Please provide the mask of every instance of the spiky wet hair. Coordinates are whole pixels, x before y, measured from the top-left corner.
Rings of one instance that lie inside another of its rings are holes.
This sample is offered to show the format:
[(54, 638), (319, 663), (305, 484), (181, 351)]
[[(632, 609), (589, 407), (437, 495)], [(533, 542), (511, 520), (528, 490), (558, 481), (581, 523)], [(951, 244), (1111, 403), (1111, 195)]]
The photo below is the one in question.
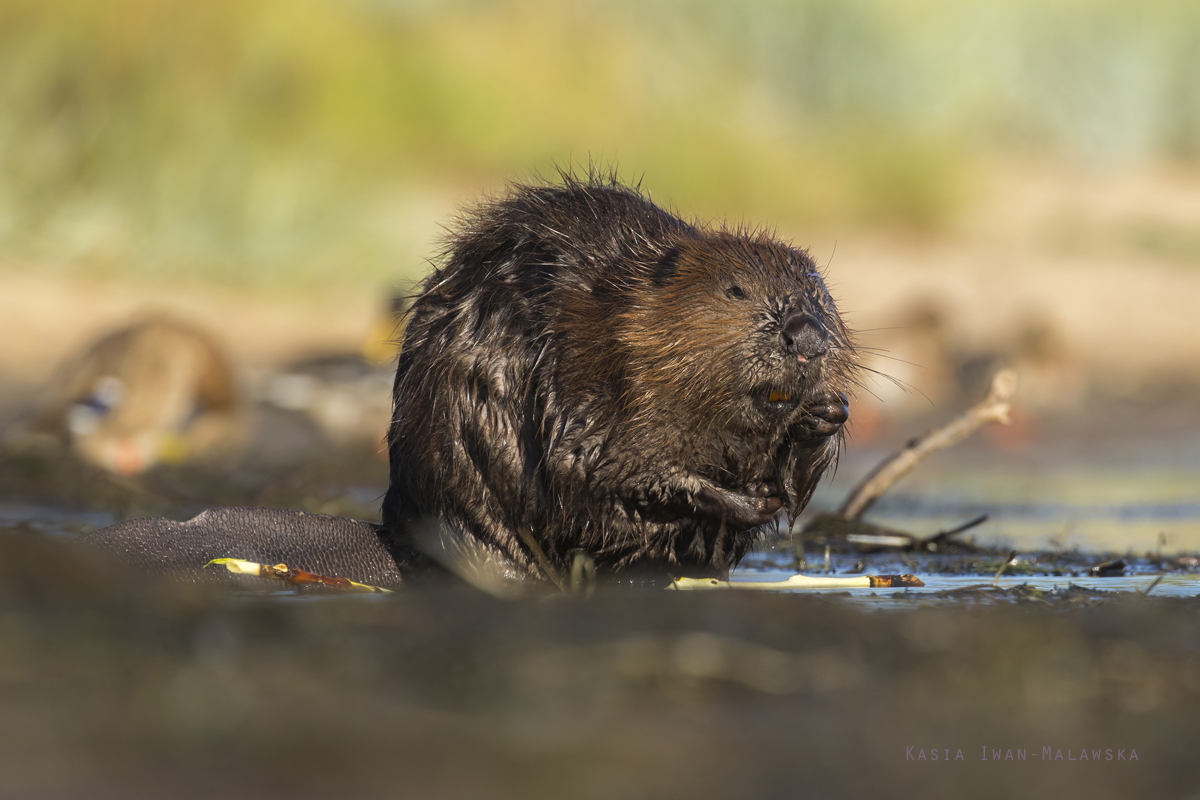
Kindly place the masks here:
[[(706, 226), (670, 214), (610, 174), (515, 186), (461, 214), (437, 266), (414, 299), (398, 365), (389, 445), (392, 480), (384, 506), (384, 523), (396, 529), (426, 514), (484, 542), (516, 564), (533, 564), (539, 553), (560, 566), (572, 550), (583, 550), (602, 567), (617, 571), (639, 564), (677, 573), (707, 573), (719, 562), (737, 561), (755, 539), (755, 531), (700, 518), (691, 497), (711, 486), (752, 499), (759, 485), (797, 509), (806, 503), (819, 476), (836, 459), (841, 433), (812, 444), (802, 429), (803, 407), (825, 393), (849, 394), (856, 372), (853, 344), (812, 258), (763, 231)], [(776, 350), (788, 314), (810, 316), (828, 344), (828, 356), (807, 368)]]

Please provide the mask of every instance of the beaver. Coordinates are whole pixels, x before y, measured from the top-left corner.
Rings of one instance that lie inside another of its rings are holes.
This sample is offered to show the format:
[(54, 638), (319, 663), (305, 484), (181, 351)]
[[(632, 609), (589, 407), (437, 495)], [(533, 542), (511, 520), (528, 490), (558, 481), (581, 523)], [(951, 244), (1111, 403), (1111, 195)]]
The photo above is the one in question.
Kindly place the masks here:
[(401, 532), (428, 518), (533, 576), (569, 566), (580, 550), (611, 580), (641, 574), (698, 577), (727, 575), (782, 508), (795, 514), (807, 504), (820, 477), (837, 459), (858, 369), (854, 344), (811, 256), (763, 231), (686, 221), (656, 206), (637, 188), (595, 174), (580, 178), (564, 174), (560, 183), (520, 184), (462, 214), (437, 265), (412, 301), (398, 361), (388, 442), (391, 481), (382, 508), (384, 528)]

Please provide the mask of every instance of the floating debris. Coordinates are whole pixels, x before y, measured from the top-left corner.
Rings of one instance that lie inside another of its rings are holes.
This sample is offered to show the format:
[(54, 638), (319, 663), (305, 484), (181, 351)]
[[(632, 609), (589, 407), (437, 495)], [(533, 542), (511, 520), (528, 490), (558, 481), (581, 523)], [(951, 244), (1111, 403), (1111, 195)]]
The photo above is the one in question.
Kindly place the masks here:
[(923, 587), (924, 583), (913, 574), (848, 577), (814, 577), (796, 574), (783, 581), (765, 581), (761, 582), (745, 581), (732, 582), (714, 579), (677, 578), (668, 588), (679, 590), (735, 589), (772, 590), (826, 589)]
[(967, 542), (952, 538), (987, 521), (989, 515), (983, 514), (953, 528), (939, 532), (924, 538), (902, 531), (871, 523), (861, 519), (848, 519), (834, 513), (817, 514), (805, 528), (804, 535), (827, 546), (840, 542), (852, 545), (855, 550), (862, 553), (872, 553), (890, 549), (931, 553), (968, 553), (977, 552), (978, 548)]
[(1104, 577), (1120, 576), (1124, 575), (1127, 565), (1124, 559), (1114, 559), (1116, 560), (1107, 561), (1093, 567), (1089, 570), (1093, 576)]
[(1017, 553), (1014, 549), (1000, 566), (995, 575), (992, 582), (993, 587), (997, 586), (1000, 578), (1009, 565), (1015, 562)]
[(219, 558), (206, 563), (205, 568), (213, 565), (224, 566), (230, 573), (280, 580), (296, 586), (321, 586), (346, 591), (373, 593), (391, 593), (391, 590), (356, 582), (345, 578), (325, 576), (289, 567), (285, 564), (267, 565), (234, 558)]

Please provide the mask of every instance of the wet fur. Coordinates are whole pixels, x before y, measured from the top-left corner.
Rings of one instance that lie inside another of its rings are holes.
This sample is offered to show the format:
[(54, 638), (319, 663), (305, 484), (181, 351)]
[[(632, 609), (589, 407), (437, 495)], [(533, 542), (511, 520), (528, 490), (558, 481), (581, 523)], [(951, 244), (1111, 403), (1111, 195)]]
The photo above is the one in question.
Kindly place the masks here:
[[(463, 215), (439, 264), (413, 302), (398, 364), (389, 447), (391, 482), (383, 507), (384, 525), (397, 532), (430, 515), (536, 575), (536, 557), (523, 539), (531, 537), (555, 566), (566, 568), (574, 551), (583, 549), (608, 576), (647, 570), (659, 575), (721, 575), (738, 562), (781, 506), (799, 512), (838, 453), (848, 393), (857, 369), (849, 335), (809, 255), (761, 233), (704, 227), (678, 219), (614, 180), (565, 178), (562, 185), (519, 186)], [(814, 316), (828, 335), (829, 354), (802, 367), (779, 346), (781, 320), (794, 308)], [(795, 393), (795, 410), (766, 414), (761, 402), (771, 388)]]

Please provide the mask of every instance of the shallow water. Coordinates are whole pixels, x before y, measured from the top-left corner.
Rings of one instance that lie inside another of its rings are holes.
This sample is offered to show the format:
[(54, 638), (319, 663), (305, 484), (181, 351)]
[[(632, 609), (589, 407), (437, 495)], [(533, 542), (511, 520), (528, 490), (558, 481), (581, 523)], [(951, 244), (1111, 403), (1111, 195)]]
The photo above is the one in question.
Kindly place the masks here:
[[(1200, 595), (1200, 575), (1183, 574), (1161, 575), (1138, 574), (1126, 576), (1106, 577), (1032, 576), (1002, 577), (997, 585), (1001, 590), (1023, 585), (1041, 591), (1062, 591), (1072, 587), (1109, 592), (1147, 591), (1160, 576), (1162, 578), (1152, 591), (1154, 596), (1193, 597)], [(910, 600), (927, 596), (926, 600), (948, 600), (931, 596), (937, 593), (968, 588), (991, 589), (991, 577), (976, 575), (944, 575), (919, 573), (925, 587), (898, 589), (857, 588), (807, 589), (791, 591), (806, 593), (839, 594), (859, 602), (893, 604), (900, 597)], [(731, 582), (770, 581), (782, 581), (796, 573), (786, 570), (756, 568), (752, 565), (747, 568), (735, 570), (730, 577)], [(808, 574), (819, 575), (820, 570), (813, 570)]]
[[(938, 593), (968, 588), (991, 589), (991, 576), (982, 574), (948, 575), (927, 571), (916, 565), (915, 570), (924, 583), (924, 587), (894, 590), (862, 588), (802, 589), (784, 590), (790, 593), (810, 593), (841, 596), (868, 607), (910, 607), (914, 604), (957, 602), (954, 598), (936, 597)], [(0, 503), (0, 528), (13, 528), (59, 537), (71, 537), (112, 524), (118, 518), (113, 512), (68, 510), (46, 505)], [(1109, 592), (1147, 591), (1160, 576), (1152, 571), (1113, 577), (1033, 575), (1005, 576), (997, 583), (1001, 589), (1022, 586), (1049, 592), (1066, 590), (1072, 587)], [(731, 582), (782, 581), (795, 574), (787, 549), (775, 549), (751, 554), (731, 576)], [(1165, 574), (1153, 589), (1154, 596), (1192, 597), (1200, 595), (1200, 574)], [(877, 554), (867, 561), (866, 573), (914, 571), (913, 567), (887, 554)], [(834, 560), (833, 570), (844, 577), (848, 562), (858, 559), (841, 555)], [(822, 564), (811, 562), (802, 572), (812, 575), (823, 574)], [(913, 519), (929, 524), (934, 518), (914, 515)], [(278, 592), (279, 599), (292, 599), (293, 592)]]
[[(1074, 559), (1065, 576), (1006, 576), (1000, 583), (1051, 591), (1072, 585), (1107, 591), (1144, 590), (1155, 578), (1157, 567), (1128, 558), (1130, 576), (1113, 578), (1072, 577), (1111, 554), (1167, 556), (1200, 553), (1200, 418), (1191, 415), (1170, 427), (1136, 436), (1108, 435), (1108, 414), (1093, 414), (1104, 435), (1047, 426), (1041, 437), (1016, 450), (997, 448), (981, 435), (931, 457), (889, 491), (865, 516), (868, 521), (925, 537), (983, 514), (989, 519), (959, 538), (1003, 553), (1015, 548), (1021, 556), (1065, 554)], [(309, 442), (297, 464), (250, 458), (236, 473), (201, 476), (167, 471), (139, 483), (141, 494), (114, 494), (111, 482), (84, 474), (82, 480), (66, 465), (48, 461), (39, 472), (11, 465), (11, 475), (43, 474), (45, 478), (0, 494), (0, 527), (58, 536), (75, 536), (127, 517), (163, 514), (183, 520), (210, 504), (276, 505), (375, 520), (386, 481), (386, 465), (369, 452), (329, 450)], [(869, 447), (850, 442), (835, 474), (822, 483), (796, 530), (815, 512), (837, 509), (858, 479), (919, 428), (914, 424)], [(991, 581), (993, 572), (976, 564), (978, 574), (964, 576), (921, 557), (907, 559), (887, 553), (870, 556), (861, 571), (876, 574), (916, 572), (927, 585), (910, 593), (923, 596)], [(776, 580), (798, 572), (787, 541), (776, 547), (749, 555), (733, 580)], [(1176, 571), (1155, 588), (1154, 595), (1200, 595), (1198, 579)], [(877, 603), (894, 592), (853, 588), (848, 596)], [(823, 554), (810, 548), (802, 573), (821, 574)], [(861, 556), (834, 553), (834, 573), (845, 574)], [(294, 430), (279, 428), (280, 438), (296, 437)], [(166, 498), (190, 496), (187, 505)]]
[(107, 511), (95, 511), (73, 510), (38, 504), (0, 503), (0, 527), (24, 527), (42, 533), (61, 536), (74, 536), (110, 525), (117, 521), (117, 514)]
[[(870, 517), (874, 522), (903, 530), (933, 532), (951, 527), (985, 512), (990, 520), (971, 534), (980, 545), (1033, 550), (1078, 548), (1091, 551), (1146, 552), (1160, 548), (1167, 553), (1200, 550), (1200, 472), (1176, 471), (1058, 469), (1052, 474), (1033, 471), (1020, 476), (993, 469), (977, 469), (923, 478), (911, 489), (882, 498)], [(940, 477), (936, 487), (930, 483)]]
[[(864, 516), (870, 522), (924, 536), (954, 527), (983, 513), (989, 521), (964, 535), (980, 546), (1027, 551), (1058, 550), (1095, 552), (1186, 554), (1200, 551), (1200, 422), (1190, 417), (1174, 426), (1136, 437), (1126, 433), (1115, 435), (1103, 427), (1107, 416), (1092, 422), (1103, 430), (1048, 430), (1042, 438), (1013, 451), (996, 448), (979, 436), (930, 457), (883, 496)], [(903, 441), (869, 447), (848, 446), (836, 475), (819, 487), (807, 513), (836, 509), (863, 475)]]

